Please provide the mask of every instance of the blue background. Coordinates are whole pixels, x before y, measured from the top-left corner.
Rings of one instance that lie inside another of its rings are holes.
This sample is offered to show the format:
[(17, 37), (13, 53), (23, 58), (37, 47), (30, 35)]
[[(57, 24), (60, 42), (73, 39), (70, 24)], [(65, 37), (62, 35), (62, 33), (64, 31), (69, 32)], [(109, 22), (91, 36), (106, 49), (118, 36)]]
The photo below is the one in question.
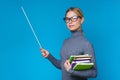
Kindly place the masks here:
[(66, 28), (66, 25), (62, 19), (63, 19), (65, 12), (68, 8), (72, 6), (81, 8), (83, 12), (85, 19), (85, 21), (82, 26), (84, 31), (87, 38), (94, 46), (95, 51), (96, 55), (98, 71), (98, 75), (96, 79), (91, 78), (90, 80), (119, 80), (120, 64), (119, 66), (120, 58), (120, 34), (120, 1), (118, 0), (0, 0), (0, 80), (51, 80), (49, 79), (56, 80), (61, 80), (61, 71), (55, 68), (48, 60), (43, 58), (41, 55), (38, 44), (37, 43), (23, 14), (21, 10), (21, 5), (23, 5), (30, 20), (43, 47), (51, 52), (56, 58), (60, 59), (59, 53), (64, 39), (70, 36), (71, 35), (70, 31)]

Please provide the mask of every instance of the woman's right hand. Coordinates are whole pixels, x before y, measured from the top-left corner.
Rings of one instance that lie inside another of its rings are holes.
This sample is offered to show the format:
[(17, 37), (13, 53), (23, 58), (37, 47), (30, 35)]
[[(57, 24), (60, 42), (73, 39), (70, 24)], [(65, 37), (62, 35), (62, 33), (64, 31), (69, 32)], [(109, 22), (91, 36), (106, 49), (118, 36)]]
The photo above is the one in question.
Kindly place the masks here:
[(48, 51), (42, 48), (40, 48), (40, 50), (42, 54), (42, 56), (46, 58), (47, 56), (48, 58), (49, 52)]

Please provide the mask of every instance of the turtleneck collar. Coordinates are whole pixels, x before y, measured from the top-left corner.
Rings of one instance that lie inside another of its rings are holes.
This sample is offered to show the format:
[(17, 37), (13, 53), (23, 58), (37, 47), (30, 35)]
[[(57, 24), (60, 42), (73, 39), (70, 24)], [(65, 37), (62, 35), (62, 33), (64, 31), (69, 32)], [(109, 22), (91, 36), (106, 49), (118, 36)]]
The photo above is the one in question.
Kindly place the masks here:
[(72, 37), (79, 36), (84, 36), (83, 30), (79, 30), (77, 31), (71, 31), (72, 35)]

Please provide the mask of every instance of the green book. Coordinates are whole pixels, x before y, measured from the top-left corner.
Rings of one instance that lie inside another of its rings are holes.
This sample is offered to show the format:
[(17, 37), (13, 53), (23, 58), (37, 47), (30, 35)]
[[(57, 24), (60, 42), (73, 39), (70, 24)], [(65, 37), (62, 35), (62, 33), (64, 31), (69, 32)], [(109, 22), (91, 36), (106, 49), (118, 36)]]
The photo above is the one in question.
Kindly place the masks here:
[(73, 68), (73, 70), (77, 70), (77, 71), (81, 70), (85, 70), (89, 69), (93, 67), (94, 63), (77, 63)]
[(87, 54), (83, 55), (71, 55), (69, 59), (69, 60), (71, 64), (73, 60), (78, 60), (83, 59), (81, 60), (86, 59), (91, 59), (92, 56), (91, 56)]
[(74, 56), (70, 56), (70, 59), (69, 57), (70, 65), (74, 59)]

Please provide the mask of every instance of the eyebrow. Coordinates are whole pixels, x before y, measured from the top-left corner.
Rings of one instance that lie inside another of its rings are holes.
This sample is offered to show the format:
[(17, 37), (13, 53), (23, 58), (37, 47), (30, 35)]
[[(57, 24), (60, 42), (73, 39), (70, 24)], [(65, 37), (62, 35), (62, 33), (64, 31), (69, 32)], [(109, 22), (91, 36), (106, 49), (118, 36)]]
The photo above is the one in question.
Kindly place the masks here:
[[(71, 18), (71, 17), (67, 17), (66, 15), (66, 18)], [(73, 17), (78, 15), (76, 15), (72, 16)]]

